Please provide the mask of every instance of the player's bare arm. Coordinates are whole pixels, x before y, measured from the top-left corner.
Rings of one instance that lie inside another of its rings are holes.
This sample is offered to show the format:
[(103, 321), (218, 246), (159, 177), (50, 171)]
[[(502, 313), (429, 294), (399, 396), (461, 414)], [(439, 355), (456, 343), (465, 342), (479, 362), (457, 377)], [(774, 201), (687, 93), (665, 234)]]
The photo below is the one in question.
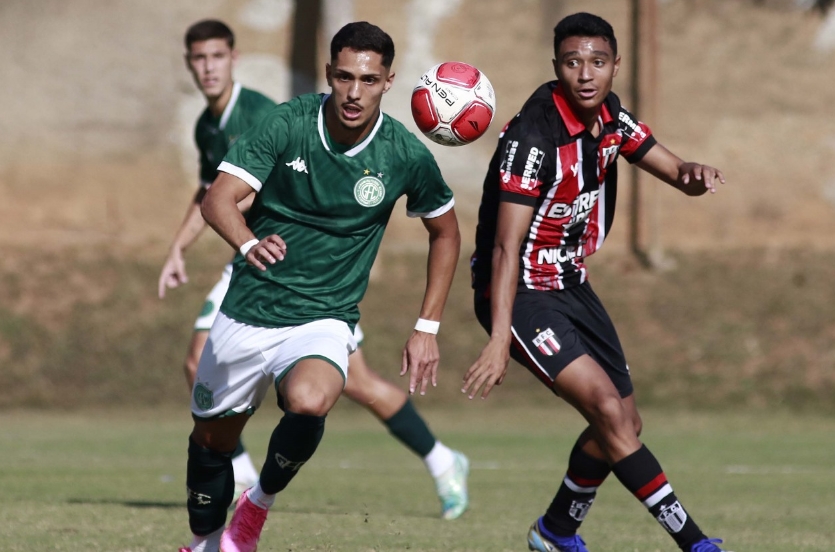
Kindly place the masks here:
[(529, 226), (533, 211), (532, 207), (503, 201), (499, 206), (496, 236), (492, 259), (491, 304), (492, 329), (490, 339), (475, 362), (466, 372), (463, 379), (462, 391), (471, 399), (481, 390), (481, 399), (486, 398), (494, 386), (501, 384), (507, 372), (511, 339), (511, 321), (519, 270), (519, 249)]
[[(440, 321), (449, 292), (460, 252), (460, 234), (456, 215), (453, 208), (438, 217), (421, 219), (429, 234), (429, 249), (427, 265), (427, 285), (420, 313), (420, 318), (433, 321)], [(435, 334), (422, 331), (414, 330), (405, 346), (402, 357), (401, 376), (410, 371), (409, 391), (412, 395), (418, 388), (421, 395), (425, 395), (429, 382), (433, 386), (437, 386), (437, 372), (439, 360), (439, 352)]]
[(651, 148), (637, 165), (642, 169), (686, 194), (692, 196), (699, 196), (709, 191), (715, 194), (717, 183), (725, 184), (725, 177), (721, 170), (714, 167), (693, 162), (685, 162), (662, 145), (657, 144)]
[[(240, 250), (241, 246), (250, 241), (258, 239), (247, 226), (238, 204), (246, 199), (253, 191), (249, 184), (235, 176), (221, 172), (206, 194), (201, 205), (202, 214), (207, 223), (226, 241), (236, 250)], [(262, 239), (247, 252), (246, 257), (248, 263), (261, 270), (266, 270), (266, 264), (273, 264), (285, 258), (286, 244), (278, 235), (271, 235)]]
[(199, 236), (206, 224), (200, 212), (200, 203), (205, 193), (205, 188), (200, 187), (196, 193), (192, 201), (190, 202), (183, 220), (176, 233), (158, 280), (158, 298), (164, 298), (166, 289), (172, 289), (188, 282), (183, 253)]

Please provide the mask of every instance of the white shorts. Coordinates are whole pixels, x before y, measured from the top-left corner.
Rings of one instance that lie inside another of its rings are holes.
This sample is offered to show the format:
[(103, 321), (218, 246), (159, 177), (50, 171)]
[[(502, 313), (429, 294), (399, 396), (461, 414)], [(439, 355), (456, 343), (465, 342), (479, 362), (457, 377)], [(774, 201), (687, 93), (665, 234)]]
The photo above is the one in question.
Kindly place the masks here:
[(194, 324), (194, 331), (209, 331), (211, 328), (219, 312), (220, 306), (228, 290), (233, 268), (231, 262), (225, 266), (220, 279), (215, 285), (207, 296), (200, 314)]
[[(232, 274), (233, 267), (229, 262), (225, 267), (220, 279), (215, 285), (207, 296), (200, 314), (196, 320), (194, 326), (194, 331), (209, 331), (218, 315), (221, 304), (228, 290)], [(354, 338), (358, 346), (364, 339), (364, 334), (358, 323), (354, 332)]]
[(270, 386), (282, 379), (292, 367), (302, 359), (314, 357), (321, 358), (334, 365), (346, 381), (349, 355), (356, 350), (356, 342), (347, 323), (333, 319), (323, 319), (299, 326), (280, 328), (263, 328), (240, 323), (220, 313), (211, 329), (198, 367), (191, 403), (192, 414), (200, 418), (214, 418), (243, 413), (252, 413), (260, 406)]

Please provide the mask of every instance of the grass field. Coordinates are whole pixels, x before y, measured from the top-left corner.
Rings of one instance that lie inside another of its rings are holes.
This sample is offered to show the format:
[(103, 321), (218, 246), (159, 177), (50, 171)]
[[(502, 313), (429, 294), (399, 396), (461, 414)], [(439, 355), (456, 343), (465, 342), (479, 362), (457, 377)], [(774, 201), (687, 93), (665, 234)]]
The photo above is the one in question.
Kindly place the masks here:
[[(549, 408), (481, 402), (425, 407), (424, 414), (439, 437), (471, 456), (471, 510), (455, 523), (437, 520), (438, 504), (431, 481), (420, 462), (388, 436), (378, 422), (354, 405), (343, 400), (329, 417), (326, 435), (317, 453), (277, 501), (262, 537), (260, 551), (524, 551), (527, 526), (547, 506), (562, 476), (567, 453), (581, 425), (578, 416), (543, 393), (532, 394), (529, 399), (548, 403)], [(184, 502), (185, 450), (190, 421), (187, 413), (173, 410), (81, 411), (70, 414), (18, 411), (0, 413), (0, 490), (0, 548), (4, 551), (172, 551), (189, 540)], [(793, 414), (709, 413), (651, 410), (645, 412), (645, 441), (659, 457), (680, 498), (711, 536), (721, 536), (734, 551), (830, 551), (835, 549), (832, 515), (835, 504), (835, 419)], [(582, 532), (593, 552), (676, 550), (670, 538), (613, 477), (602, 488)], [(245, 434), (254, 459), (261, 460), (278, 410), (269, 405), (255, 416)]]

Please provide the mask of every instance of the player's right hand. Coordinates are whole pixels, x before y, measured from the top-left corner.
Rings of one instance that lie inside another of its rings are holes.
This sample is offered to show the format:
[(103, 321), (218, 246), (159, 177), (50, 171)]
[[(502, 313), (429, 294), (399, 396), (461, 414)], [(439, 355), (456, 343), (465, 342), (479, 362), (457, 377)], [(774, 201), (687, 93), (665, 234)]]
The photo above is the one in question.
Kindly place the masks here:
[(287, 248), (286, 243), (277, 235), (273, 234), (264, 238), (247, 252), (246, 259), (249, 264), (263, 271), (267, 270), (266, 264), (273, 264), (284, 259)]
[(471, 400), (482, 388), (481, 398), (485, 399), (495, 385), (501, 385), (507, 372), (509, 360), (509, 344), (499, 340), (491, 339), (485, 347), (474, 364), (468, 369), (463, 378), (462, 393), (466, 393)]
[(159, 277), (158, 284), (158, 295), (160, 299), (164, 298), (166, 289), (170, 288), (172, 289), (188, 282), (188, 278), (186, 273), (184, 260), (179, 250), (172, 250), (166, 260)]

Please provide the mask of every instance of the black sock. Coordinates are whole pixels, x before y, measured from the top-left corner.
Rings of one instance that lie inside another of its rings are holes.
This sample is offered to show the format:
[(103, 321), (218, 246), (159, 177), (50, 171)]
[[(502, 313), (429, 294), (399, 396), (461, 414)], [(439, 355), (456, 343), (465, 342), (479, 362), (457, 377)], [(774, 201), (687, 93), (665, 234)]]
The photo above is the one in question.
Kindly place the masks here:
[(611, 471), (610, 467), (606, 461), (592, 457), (582, 450), (580, 440), (577, 441), (570, 455), (567, 473), (548, 509), (542, 519), (542, 523), (546, 530), (555, 535), (568, 537), (575, 534), (588, 512), (594, 500), (597, 490)]
[(198, 445), (189, 437), (187, 472), (187, 507), (189, 515), (189, 524), (193, 534), (201, 536), (207, 535), (223, 527), (225, 523), (227, 509), (231, 503), (234, 492), (234, 478), (231, 457), (231, 453), (220, 453)]
[(626, 488), (643, 503), (660, 524), (669, 532), (680, 548), (688, 552), (692, 544), (706, 537), (705, 536), (677, 499), (658, 461), (644, 445), (638, 450), (612, 466), (612, 471)]
[(416, 454), (422, 458), (429, 454), (436, 443), (436, 439), (429, 429), (427, 425), (417, 412), (409, 399), (401, 409), (384, 422), (391, 434)]
[(324, 433), (325, 416), (317, 416), (297, 414), (287, 410), (273, 432), (270, 441), (266, 460), (262, 469), (260, 477), (261, 489), (267, 494), (274, 494), (283, 490), (296, 474), (302, 465), (313, 455)]

